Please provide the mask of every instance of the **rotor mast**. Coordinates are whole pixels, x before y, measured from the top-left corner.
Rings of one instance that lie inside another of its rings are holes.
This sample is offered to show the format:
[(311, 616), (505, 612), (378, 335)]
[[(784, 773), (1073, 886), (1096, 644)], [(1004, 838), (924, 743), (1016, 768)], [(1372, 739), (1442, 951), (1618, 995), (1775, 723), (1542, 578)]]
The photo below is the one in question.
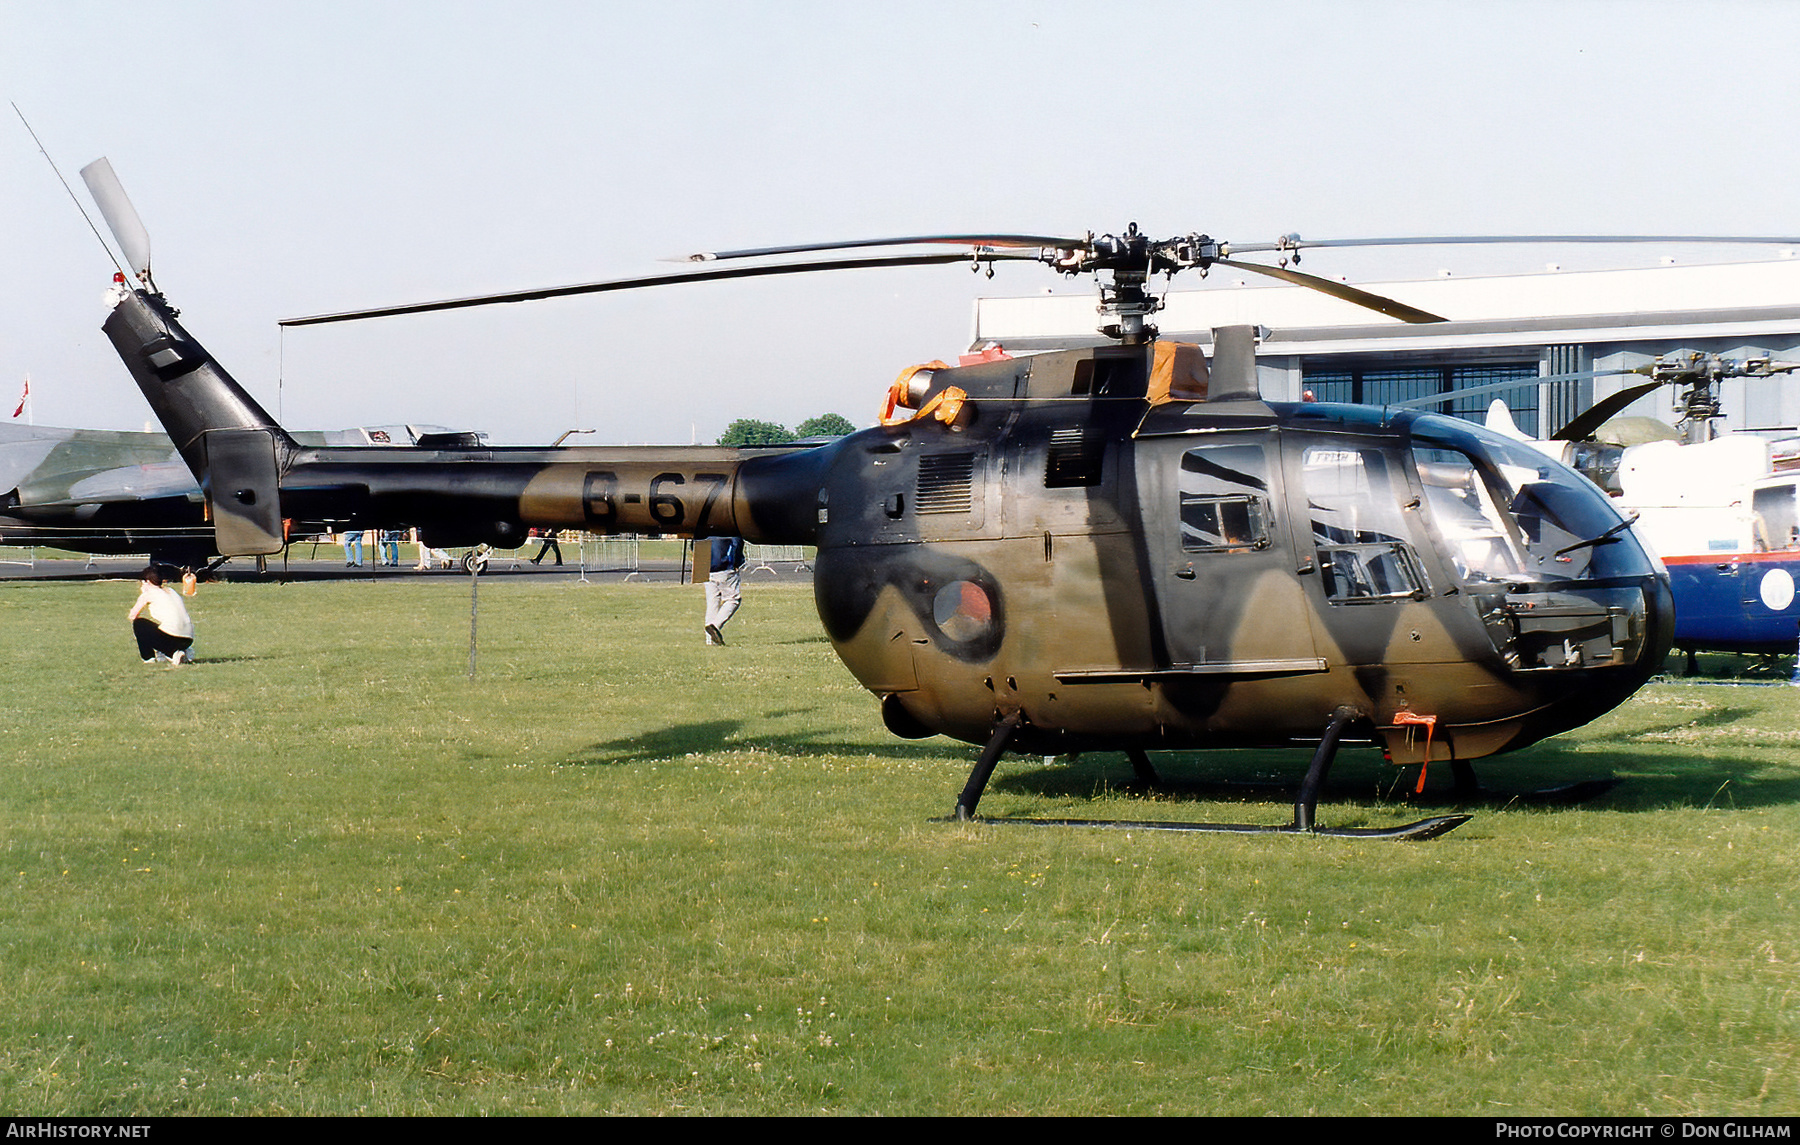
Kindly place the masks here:
[[(1107, 272), (1111, 280), (1100, 283), (1097, 313), (1117, 321), (1103, 322), (1098, 332), (1131, 346), (1155, 341), (1159, 330), (1147, 320), (1164, 305), (1161, 298), (1146, 291), (1149, 278), (1159, 272), (1171, 275), (1184, 266), (1158, 249), (1172, 244), (1150, 242), (1133, 221), (1121, 236), (1108, 235), (1090, 239), (1087, 251), (1057, 251), (1058, 260), (1051, 264), (1063, 269), (1066, 255), (1075, 265), (1064, 271), (1072, 275), (1084, 269)], [(1203, 272), (1207, 264), (1195, 263)]]
[(1766, 356), (1737, 359), (1688, 351), (1679, 351), (1660, 356), (1650, 364), (1630, 371), (1652, 377), (1651, 385), (1668, 384), (1681, 389), (1676, 404), (1686, 444), (1698, 444), (1714, 437), (1712, 422), (1723, 415), (1719, 386), (1724, 380), (1739, 378), (1765, 378), (1800, 370), (1800, 363), (1778, 361)]

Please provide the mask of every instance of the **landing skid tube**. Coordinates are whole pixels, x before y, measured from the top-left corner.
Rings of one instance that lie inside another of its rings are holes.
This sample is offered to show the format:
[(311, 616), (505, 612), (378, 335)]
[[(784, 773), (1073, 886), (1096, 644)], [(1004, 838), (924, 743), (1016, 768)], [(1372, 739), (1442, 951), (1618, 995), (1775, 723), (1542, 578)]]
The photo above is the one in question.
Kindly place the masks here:
[[(1321, 828), (1315, 822), (1316, 804), (1343, 734), (1358, 715), (1350, 709), (1337, 710), (1319, 744), (1295, 802), (1293, 822), (1282, 825), (1224, 824), (1159, 821), (1012, 818), (976, 819), (976, 806), (1001, 756), (1020, 725), (1020, 714), (1014, 713), (999, 721), (976, 763), (955, 808), (953, 819), (960, 822), (1083, 827), (1118, 829), (1247, 834), (1303, 834), (1356, 838), (1426, 840), (1445, 834), (1473, 817), (1465, 814), (1438, 816), (1391, 828)], [(1142, 750), (1133, 749), (1127, 753), (1139, 782), (1155, 782), (1155, 774)]]
[(1303, 828), (1288, 824), (1272, 825), (1143, 821), (1030, 818), (976, 818), (969, 821), (985, 824), (1004, 824), (1077, 827), (1199, 833), (1224, 833), (1248, 835), (1269, 834), (1284, 834), (1422, 841), (1446, 834), (1472, 817), (1467, 813), (1429, 818), (1390, 828), (1319, 827)]

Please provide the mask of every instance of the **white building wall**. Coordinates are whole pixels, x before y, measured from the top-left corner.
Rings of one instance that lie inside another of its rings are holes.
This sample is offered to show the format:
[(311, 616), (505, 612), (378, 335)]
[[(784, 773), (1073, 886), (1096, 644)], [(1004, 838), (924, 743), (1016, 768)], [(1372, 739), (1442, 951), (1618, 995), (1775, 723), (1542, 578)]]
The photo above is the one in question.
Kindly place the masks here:
[[(1452, 365), (1485, 361), (1538, 361), (1543, 375), (1571, 353), (1552, 354), (1551, 347), (1571, 347), (1596, 370), (1630, 369), (1678, 348), (1738, 358), (1762, 354), (1800, 361), (1800, 261), (1790, 250), (1781, 257), (1731, 263), (1356, 284), (1450, 319), (1444, 324), (1409, 325), (1306, 288), (1240, 280), (1225, 270), (1215, 270), (1206, 288), (1170, 291), (1154, 321), (1164, 337), (1207, 344), (1214, 327), (1257, 324), (1270, 330), (1259, 347), (1259, 375), (1271, 400), (1298, 400), (1306, 367), (1369, 360)], [(1016, 352), (1103, 342), (1093, 295), (981, 299), (976, 304), (974, 343), (998, 342)], [(1800, 427), (1800, 377), (1726, 382), (1721, 431), (1747, 429), (1775, 432)], [(1633, 404), (1628, 414), (1674, 420), (1673, 389), (1663, 389)], [(1639, 375), (1597, 376), (1587, 388), (1595, 401), (1643, 379)]]

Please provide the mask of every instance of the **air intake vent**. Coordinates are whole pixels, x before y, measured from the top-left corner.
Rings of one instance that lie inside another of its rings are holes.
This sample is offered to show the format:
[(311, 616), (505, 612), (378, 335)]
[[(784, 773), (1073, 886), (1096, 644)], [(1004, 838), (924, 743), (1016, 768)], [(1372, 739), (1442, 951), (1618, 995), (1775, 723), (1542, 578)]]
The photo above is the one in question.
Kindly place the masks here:
[(1080, 427), (1068, 427), (1052, 431), (1048, 449), (1044, 485), (1048, 488), (1093, 486), (1101, 483), (1105, 441), (1103, 436)]
[(915, 511), (919, 514), (969, 513), (972, 507), (975, 454), (964, 453), (921, 456), (919, 463)]

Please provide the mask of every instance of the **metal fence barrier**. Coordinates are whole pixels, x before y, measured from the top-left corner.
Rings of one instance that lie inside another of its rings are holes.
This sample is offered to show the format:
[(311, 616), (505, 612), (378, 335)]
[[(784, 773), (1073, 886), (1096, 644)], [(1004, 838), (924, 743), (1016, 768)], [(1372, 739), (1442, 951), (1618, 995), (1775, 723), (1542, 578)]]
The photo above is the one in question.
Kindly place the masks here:
[[(560, 545), (575, 547), (574, 561), (563, 561), (577, 565), (584, 579), (588, 573), (624, 573), (626, 581), (642, 576), (640, 538), (637, 534), (602, 536), (574, 530), (558, 532)], [(776, 577), (783, 571), (810, 571), (811, 549), (797, 545), (745, 544), (745, 571), (750, 574), (764, 572)], [(415, 532), (408, 531), (400, 566), (419, 570), (463, 566), (473, 551), (469, 548), (438, 549), (420, 543)], [(321, 534), (292, 537), (281, 558), (284, 562), (289, 554), (307, 560), (317, 560), (341, 550), (341, 535)], [(516, 568), (533, 555), (540, 539), (532, 537), (520, 549), (481, 548), (489, 566)], [(20, 565), (35, 569), (37, 555), (36, 546), (8, 545), (0, 536), (0, 565)], [(371, 530), (364, 535), (365, 564), (379, 565), (382, 547), (379, 531)], [(148, 554), (85, 554), (88, 569), (99, 561), (134, 557), (148, 562)], [(673, 559), (659, 548), (652, 555), (658, 560)]]
[(763, 545), (746, 543), (745, 548), (746, 563), (750, 573), (763, 572), (778, 575), (773, 564), (794, 565), (799, 570), (811, 570), (807, 560), (807, 548), (797, 545)]
[(600, 536), (582, 533), (579, 542), (579, 562), (583, 572), (625, 572), (627, 581), (640, 573), (639, 537), (635, 535)]
[[(33, 525), (27, 529), (15, 530), (12, 536), (0, 531), (0, 565), (19, 565), (35, 570), (40, 549), (74, 558), (85, 558), (84, 572), (101, 560), (132, 559), (149, 560), (149, 551), (93, 553), (87, 550), (86, 545), (100, 538), (114, 544), (122, 537), (127, 540), (152, 543), (158, 540), (202, 542), (211, 540), (210, 526), (203, 530), (189, 526), (141, 527), (119, 530), (74, 526)], [(63, 547), (57, 543), (59, 538), (66, 538), (69, 546)]]

